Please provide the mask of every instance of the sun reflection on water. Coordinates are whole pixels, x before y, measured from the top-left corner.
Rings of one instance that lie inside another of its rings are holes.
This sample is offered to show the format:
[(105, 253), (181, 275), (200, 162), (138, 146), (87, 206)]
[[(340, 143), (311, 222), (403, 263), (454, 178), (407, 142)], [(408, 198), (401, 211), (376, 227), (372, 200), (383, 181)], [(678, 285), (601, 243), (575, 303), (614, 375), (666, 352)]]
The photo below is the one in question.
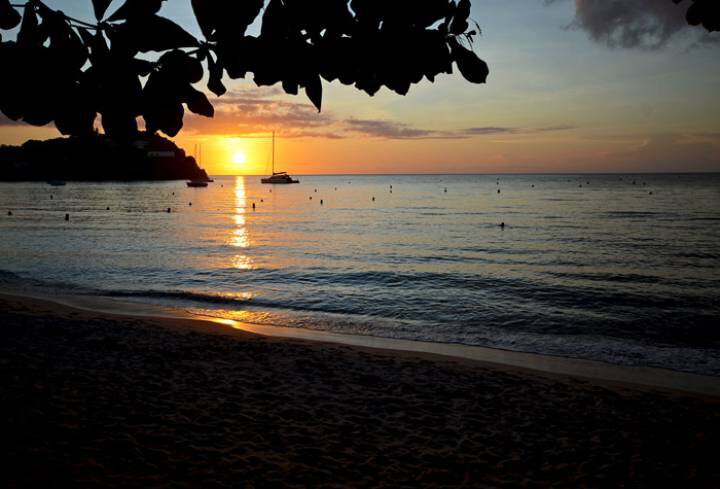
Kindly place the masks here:
[[(250, 248), (251, 242), (247, 228), (246, 212), (247, 198), (245, 179), (244, 177), (237, 177), (235, 181), (235, 209), (232, 218), (234, 222), (234, 228), (230, 240), (230, 244), (234, 247), (244, 249)], [(235, 254), (232, 259), (232, 266), (237, 269), (247, 270), (251, 270), (255, 268), (251, 258), (246, 254)]]
[(212, 318), (212, 321), (216, 323), (231, 327), (231, 328), (236, 329), (241, 329), (241, 325), (238, 321), (230, 320), (231, 319)]
[(233, 214), (233, 219), (235, 224), (235, 228), (233, 232), (231, 243), (234, 246), (240, 248), (249, 248), (251, 243), (249, 237), (246, 226), (246, 208), (247, 200), (245, 183), (245, 179), (242, 177), (236, 177), (235, 194), (235, 211)]
[(277, 322), (272, 314), (263, 311), (259, 311), (244, 309), (193, 309), (192, 312), (193, 317), (199, 317), (210, 321), (237, 329), (246, 329), (250, 325), (271, 325)]

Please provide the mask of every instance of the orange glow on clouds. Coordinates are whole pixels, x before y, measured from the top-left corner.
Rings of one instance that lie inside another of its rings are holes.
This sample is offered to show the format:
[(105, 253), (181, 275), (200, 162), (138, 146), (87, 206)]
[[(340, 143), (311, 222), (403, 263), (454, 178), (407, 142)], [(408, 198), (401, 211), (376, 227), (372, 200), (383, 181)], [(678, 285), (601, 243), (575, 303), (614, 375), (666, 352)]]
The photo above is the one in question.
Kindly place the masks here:
[[(642, 134), (626, 134), (620, 137), (572, 132), (561, 134), (515, 135), (478, 137), (463, 139), (413, 139), (399, 140), (365, 137), (341, 139), (309, 138), (286, 138), (279, 136), (276, 142), (276, 171), (286, 171), (294, 175), (327, 174), (459, 173), (541, 173), (664, 171), (710, 171), (719, 169), (717, 151), (708, 150), (708, 143), (689, 141), (662, 142), (661, 138), (647, 140)], [(202, 144), (202, 166), (212, 175), (268, 175), (271, 171), (271, 143), (269, 139), (231, 137), (218, 135), (196, 136), (176, 138), (176, 144), (189, 149), (199, 140)]]

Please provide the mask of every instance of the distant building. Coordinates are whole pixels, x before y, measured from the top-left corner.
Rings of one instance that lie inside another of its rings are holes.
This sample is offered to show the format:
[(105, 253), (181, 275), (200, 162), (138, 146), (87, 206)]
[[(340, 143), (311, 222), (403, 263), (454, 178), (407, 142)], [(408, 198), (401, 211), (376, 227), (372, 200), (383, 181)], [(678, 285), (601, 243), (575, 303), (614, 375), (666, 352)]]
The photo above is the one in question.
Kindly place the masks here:
[(175, 158), (176, 155), (174, 151), (148, 151), (147, 156), (150, 158)]

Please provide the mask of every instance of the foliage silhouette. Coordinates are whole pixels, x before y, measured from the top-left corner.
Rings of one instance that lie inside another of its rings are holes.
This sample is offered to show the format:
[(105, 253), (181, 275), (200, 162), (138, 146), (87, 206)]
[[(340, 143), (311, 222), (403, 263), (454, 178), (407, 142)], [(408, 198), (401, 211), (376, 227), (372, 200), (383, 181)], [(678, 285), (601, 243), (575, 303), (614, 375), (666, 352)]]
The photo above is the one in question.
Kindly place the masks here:
[[(0, 30), (19, 28), (15, 41), (0, 42), (0, 63), (4, 75), (0, 79), (0, 109), (8, 118), (36, 125), (54, 123), (62, 134), (77, 136), (91, 135), (98, 112), (105, 133), (118, 140), (136, 137), (138, 117), (143, 117), (147, 130), (174, 136), (182, 129), (185, 110), (211, 118), (215, 112), (206, 95), (192, 86), (202, 80), (207, 68), (208, 90), (221, 97), (227, 90), (223, 81), (225, 75), (232, 79), (244, 78), (251, 72), (257, 86), (281, 84), (286, 93), (297, 95), (302, 89), (318, 110), (322, 107), (323, 81), (344, 83), (374, 96), (383, 86), (403, 96), (425, 77), (432, 82), (442, 73), (453, 73), (453, 62), (465, 78), (472, 83), (485, 83), (489, 74), (488, 65), (472, 51), (473, 39), (480, 29), (471, 30), (470, 0), (268, 0), (214, 0), (190, 0), (204, 40), (199, 40), (172, 21), (159, 15), (164, 0), (127, 0), (108, 16), (112, 0), (91, 0), (96, 23), (74, 19), (35, 0), (19, 5), (0, 0)], [(694, 0), (688, 14), (688, 22), (718, 31), (718, 9), (714, 0)], [(259, 19), (261, 23), (260, 36), (247, 36), (248, 27)], [(161, 53), (155, 62), (140, 58), (140, 53)]]
[[(11, 5), (8, 0), (0, 0), (0, 28), (7, 30), (20, 26), (15, 40), (0, 43), (0, 62), (6, 75), (0, 80), (0, 110), (12, 119), (35, 125), (54, 123), (64, 135), (92, 135), (94, 119), (99, 112), (104, 132), (117, 140), (136, 137), (138, 117), (143, 117), (148, 132), (160, 131), (173, 137), (181, 130), (185, 109), (211, 118), (215, 110), (205, 94), (193, 87), (208, 73), (208, 90), (219, 96), (226, 92), (223, 77), (244, 78), (251, 72), (257, 86), (281, 83), (287, 93), (298, 94), (302, 89), (319, 111), (322, 106), (323, 80), (352, 84), (373, 96), (383, 85), (403, 95), (424, 77), (433, 81), (439, 73), (452, 73), (452, 62), (457, 61), (461, 72), (472, 82), (484, 83), (488, 75), (487, 65), (468, 48), (476, 31), (469, 31), (470, 0), (429, 0), (421, 3), (410, 0), (271, 0), (265, 5), (265, 0), (190, 0), (205, 41), (200, 41), (172, 21), (159, 15), (164, 0), (125, 0), (118, 9), (108, 15), (112, 0), (91, 0), (96, 23), (82, 22), (50, 8), (39, 0), (30, 0), (24, 5)], [(248, 27), (260, 17), (261, 31), (257, 37), (247, 35)], [(160, 53), (156, 61), (143, 60), (140, 53)]]
[[(690, 7), (687, 13), (687, 20), (690, 25), (696, 26), (701, 25), (709, 31), (720, 31), (720, 5), (717, 0), (692, 0), (693, 3)], [(686, 0), (672, 0), (676, 3), (682, 3)]]

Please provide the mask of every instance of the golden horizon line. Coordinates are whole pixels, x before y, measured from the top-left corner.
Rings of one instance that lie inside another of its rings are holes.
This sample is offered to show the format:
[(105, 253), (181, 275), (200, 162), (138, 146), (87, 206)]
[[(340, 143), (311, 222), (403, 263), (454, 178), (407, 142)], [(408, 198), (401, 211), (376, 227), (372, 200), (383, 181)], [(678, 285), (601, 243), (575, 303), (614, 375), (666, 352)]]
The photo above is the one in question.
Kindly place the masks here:
[[(696, 171), (658, 171), (647, 170), (643, 171), (590, 171), (582, 172), (554, 171), (494, 172), (490, 171), (478, 172), (378, 172), (356, 173), (294, 173), (294, 175), (301, 176), (409, 176), (426, 176), (477, 175), (546, 175), (550, 176), (557, 175), (595, 175), (599, 176), (608, 175), (697, 175), (720, 174), (720, 170)], [(208, 173), (209, 176), (218, 177), (245, 177), (266, 176), (268, 173), (249, 173), (245, 174), (223, 173)]]

